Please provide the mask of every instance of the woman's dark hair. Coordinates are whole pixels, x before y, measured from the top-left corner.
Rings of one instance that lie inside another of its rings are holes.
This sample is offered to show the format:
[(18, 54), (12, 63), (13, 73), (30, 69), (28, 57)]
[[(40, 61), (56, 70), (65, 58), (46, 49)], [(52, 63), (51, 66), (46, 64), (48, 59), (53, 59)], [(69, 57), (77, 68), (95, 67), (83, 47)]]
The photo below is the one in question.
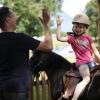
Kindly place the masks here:
[(4, 7), (0, 7), (0, 28), (3, 29), (6, 19), (7, 16), (10, 16), (11, 13), (10, 8), (3, 6)]

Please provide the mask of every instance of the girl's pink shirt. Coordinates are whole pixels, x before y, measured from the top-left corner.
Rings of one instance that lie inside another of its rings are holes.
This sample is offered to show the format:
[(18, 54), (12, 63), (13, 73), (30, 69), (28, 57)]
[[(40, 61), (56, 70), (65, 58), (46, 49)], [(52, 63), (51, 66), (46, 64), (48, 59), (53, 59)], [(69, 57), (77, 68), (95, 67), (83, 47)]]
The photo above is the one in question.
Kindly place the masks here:
[(68, 43), (70, 43), (75, 53), (76, 57), (76, 65), (78, 65), (91, 62), (92, 60), (93, 62), (93, 54), (92, 56), (93, 51), (92, 46), (91, 47), (92, 41), (93, 41), (91, 36), (89, 35), (83, 34), (83, 35), (75, 37), (73, 36), (75, 35), (68, 35)]

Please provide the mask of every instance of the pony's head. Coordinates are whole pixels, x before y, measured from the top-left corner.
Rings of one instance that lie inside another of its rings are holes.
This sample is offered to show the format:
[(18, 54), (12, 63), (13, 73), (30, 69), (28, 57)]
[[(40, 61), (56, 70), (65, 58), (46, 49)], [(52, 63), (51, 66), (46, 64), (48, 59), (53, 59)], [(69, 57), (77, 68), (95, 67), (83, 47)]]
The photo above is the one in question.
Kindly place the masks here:
[(53, 100), (57, 100), (55, 99), (60, 97), (62, 92), (64, 92), (64, 88), (63, 77), (64, 76), (66, 72), (70, 70), (72, 66), (72, 63), (71, 63), (63, 57), (53, 52), (45, 52), (39, 51), (35, 51), (34, 50), (33, 55), (30, 60), (30, 64), (31, 64), (33, 74), (38, 75), (39, 71), (45, 70), (44, 71), (46, 72), (51, 85), (51, 93)]
[(32, 75), (33, 73), (36, 77), (38, 75), (40, 71), (44, 70), (43, 63), (43, 57), (42, 59), (43, 52), (41, 51), (34, 51), (32, 57), (30, 59), (30, 64), (32, 72)]

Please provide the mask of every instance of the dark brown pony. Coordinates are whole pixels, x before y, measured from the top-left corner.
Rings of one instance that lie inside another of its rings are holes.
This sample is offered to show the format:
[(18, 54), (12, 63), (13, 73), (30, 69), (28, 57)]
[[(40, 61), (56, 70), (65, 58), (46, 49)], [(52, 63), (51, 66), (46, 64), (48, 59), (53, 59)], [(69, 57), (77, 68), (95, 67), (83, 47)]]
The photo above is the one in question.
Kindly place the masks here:
[[(48, 52), (34, 51), (33, 55), (30, 60), (30, 62), (33, 74), (36, 75), (38, 75), (38, 72), (43, 70), (47, 73), (49, 81), (50, 81), (51, 87), (51, 92), (52, 100), (58, 100), (59, 96), (60, 98), (61, 96), (64, 91), (65, 86), (63, 78), (66, 73), (67, 72), (73, 69), (74, 67), (75, 69), (75, 64), (72, 63), (66, 60), (66, 59), (59, 55), (53, 52)], [(90, 82), (90, 85), (88, 85), (80, 96), (78, 100), (100, 100), (100, 74), (96, 75), (95, 75), (94, 79), (93, 77), (91, 84)]]

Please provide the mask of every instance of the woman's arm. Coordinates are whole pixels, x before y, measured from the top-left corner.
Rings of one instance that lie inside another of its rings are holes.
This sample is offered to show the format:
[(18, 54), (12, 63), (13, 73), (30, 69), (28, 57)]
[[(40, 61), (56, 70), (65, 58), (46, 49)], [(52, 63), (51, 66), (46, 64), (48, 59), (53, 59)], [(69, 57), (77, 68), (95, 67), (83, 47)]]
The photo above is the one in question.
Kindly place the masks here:
[(42, 22), (44, 29), (44, 40), (40, 42), (39, 46), (35, 49), (37, 50), (48, 51), (51, 51), (53, 48), (53, 44), (52, 35), (50, 29), (50, 13), (47, 9), (43, 9), (41, 22)]

